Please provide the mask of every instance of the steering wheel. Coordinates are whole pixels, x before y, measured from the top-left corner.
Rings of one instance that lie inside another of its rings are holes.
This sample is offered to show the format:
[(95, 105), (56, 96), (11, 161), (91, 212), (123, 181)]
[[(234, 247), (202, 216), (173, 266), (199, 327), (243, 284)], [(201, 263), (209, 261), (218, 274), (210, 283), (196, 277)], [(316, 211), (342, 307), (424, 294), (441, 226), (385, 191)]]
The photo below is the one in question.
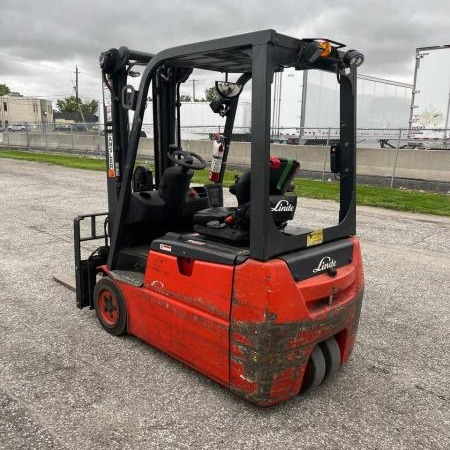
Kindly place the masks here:
[[(167, 154), (168, 159), (175, 163), (175, 164), (180, 166), (184, 168), (195, 170), (201, 170), (205, 168), (207, 164), (205, 160), (199, 155), (195, 153), (181, 150), (177, 150), (171, 152)], [(194, 161), (197, 160), (197, 162)]]

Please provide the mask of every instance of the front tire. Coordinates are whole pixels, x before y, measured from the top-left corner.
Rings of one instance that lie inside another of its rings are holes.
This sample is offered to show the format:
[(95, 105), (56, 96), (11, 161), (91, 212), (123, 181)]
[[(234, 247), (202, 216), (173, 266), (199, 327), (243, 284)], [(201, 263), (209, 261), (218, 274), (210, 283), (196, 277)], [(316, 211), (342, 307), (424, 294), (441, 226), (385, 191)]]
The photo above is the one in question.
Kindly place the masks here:
[(115, 284), (109, 277), (104, 277), (97, 282), (94, 291), (94, 305), (98, 320), (104, 329), (109, 333), (115, 336), (119, 336), (125, 334), (127, 330), (127, 315), (125, 303), (122, 293)]

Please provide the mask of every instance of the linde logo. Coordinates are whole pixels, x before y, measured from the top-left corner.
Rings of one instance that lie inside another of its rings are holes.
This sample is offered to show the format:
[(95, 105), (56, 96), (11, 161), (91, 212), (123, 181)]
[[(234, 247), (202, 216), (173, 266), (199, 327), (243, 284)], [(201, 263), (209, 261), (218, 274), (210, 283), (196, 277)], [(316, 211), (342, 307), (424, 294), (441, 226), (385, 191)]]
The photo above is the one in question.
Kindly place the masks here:
[(283, 211), (287, 211), (289, 212), (294, 211), (294, 209), (293, 205), (286, 200), (279, 200), (275, 206), (271, 208), (271, 211), (279, 212)]
[(336, 267), (336, 261), (330, 257), (329, 256), (325, 256), (320, 260), (319, 264), (313, 271), (313, 273), (317, 273), (325, 270), (329, 268), (333, 268)]

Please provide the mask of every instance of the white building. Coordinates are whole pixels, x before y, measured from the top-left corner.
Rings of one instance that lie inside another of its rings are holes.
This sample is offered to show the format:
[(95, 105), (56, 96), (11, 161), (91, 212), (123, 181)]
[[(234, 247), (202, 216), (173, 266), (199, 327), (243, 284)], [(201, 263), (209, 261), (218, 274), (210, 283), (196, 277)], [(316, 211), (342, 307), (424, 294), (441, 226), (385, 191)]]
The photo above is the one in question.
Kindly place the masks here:
[(0, 96), (0, 128), (17, 123), (23, 124), (38, 125), (49, 123), (53, 123), (53, 113), (52, 102), (48, 100), (31, 97), (12, 95), (8, 95), (6, 96)]

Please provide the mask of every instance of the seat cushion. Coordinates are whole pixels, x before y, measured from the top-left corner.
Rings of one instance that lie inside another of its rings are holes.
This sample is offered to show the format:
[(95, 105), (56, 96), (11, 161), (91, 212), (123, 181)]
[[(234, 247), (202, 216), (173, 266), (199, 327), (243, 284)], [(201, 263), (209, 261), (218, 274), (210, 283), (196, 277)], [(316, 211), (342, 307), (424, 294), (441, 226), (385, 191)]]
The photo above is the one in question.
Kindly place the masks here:
[(193, 219), (195, 224), (202, 225), (206, 225), (210, 222), (215, 222), (224, 223), (225, 219), (234, 212), (237, 208), (223, 207), (214, 207), (210, 208), (204, 209), (195, 213)]

